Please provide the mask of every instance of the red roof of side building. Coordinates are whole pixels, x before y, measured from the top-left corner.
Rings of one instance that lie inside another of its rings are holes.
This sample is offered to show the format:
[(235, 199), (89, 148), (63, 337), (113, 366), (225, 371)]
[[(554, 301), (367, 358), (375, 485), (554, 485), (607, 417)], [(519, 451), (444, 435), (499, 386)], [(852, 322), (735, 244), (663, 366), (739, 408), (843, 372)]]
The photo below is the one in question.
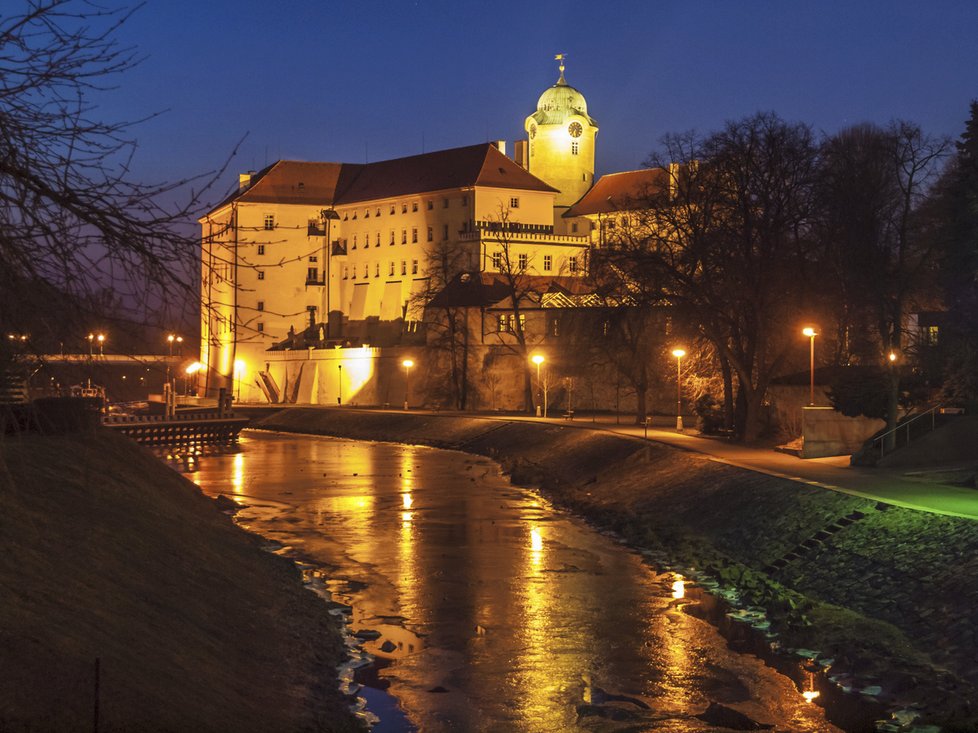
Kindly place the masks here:
[(551, 192), (557, 191), (521, 167), (489, 143), (365, 164), (287, 161), (278, 161), (254, 175), (248, 188), (233, 193), (213, 209), (217, 210), (233, 201), (260, 203), (304, 204), (316, 206), (333, 206), (464, 187), (481, 186)]
[(668, 190), (669, 172), (660, 168), (656, 168), (603, 175), (585, 195), (574, 204), (570, 208), (563, 216), (568, 217), (598, 214), (646, 207), (649, 201), (661, 195)]

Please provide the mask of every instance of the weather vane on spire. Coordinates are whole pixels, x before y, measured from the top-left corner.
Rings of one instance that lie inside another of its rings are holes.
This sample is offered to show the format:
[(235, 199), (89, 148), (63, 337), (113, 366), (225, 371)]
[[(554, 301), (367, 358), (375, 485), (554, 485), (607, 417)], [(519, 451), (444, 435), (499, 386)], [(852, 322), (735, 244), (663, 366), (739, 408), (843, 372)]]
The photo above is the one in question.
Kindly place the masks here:
[(559, 61), (559, 68), (560, 76), (557, 84), (565, 83), (564, 74), (565, 66), (564, 62), (567, 54), (563, 53), (559, 53), (555, 55), (555, 60)]

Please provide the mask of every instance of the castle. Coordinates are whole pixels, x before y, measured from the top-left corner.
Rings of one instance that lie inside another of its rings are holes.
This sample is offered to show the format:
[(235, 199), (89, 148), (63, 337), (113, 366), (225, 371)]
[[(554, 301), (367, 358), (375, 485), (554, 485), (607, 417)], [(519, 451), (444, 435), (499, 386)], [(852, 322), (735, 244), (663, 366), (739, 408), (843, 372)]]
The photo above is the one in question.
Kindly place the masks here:
[[(398, 355), (407, 347), (423, 345), (424, 306), (455, 281), (484, 283), (483, 294), (492, 292), (493, 278), (518, 276), (538, 283), (540, 292), (572, 298), (573, 280), (584, 274), (589, 248), (598, 240), (607, 206), (588, 205), (587, 193), (593, 189), (597, 122), (589, 115), (583, 94), (565, 81), (563, 58), (560, 54), (559, 79), (538, 98), (537, 109), (524, 120), (526, 139), (517, 142), (510, 158), (504, 142), (487, 143), (366, 164), (278, 161), (256, 173), (241, 175), (238, 189), (202, 217), (201, 352), (206, 392), (228, 387), (242, 401), (323, 403), (388, 402), (379, 373), (397, 374)], [(524, 324), (501, 307), (486, 328), (501, 344), (516, 331), (525, 344)]]

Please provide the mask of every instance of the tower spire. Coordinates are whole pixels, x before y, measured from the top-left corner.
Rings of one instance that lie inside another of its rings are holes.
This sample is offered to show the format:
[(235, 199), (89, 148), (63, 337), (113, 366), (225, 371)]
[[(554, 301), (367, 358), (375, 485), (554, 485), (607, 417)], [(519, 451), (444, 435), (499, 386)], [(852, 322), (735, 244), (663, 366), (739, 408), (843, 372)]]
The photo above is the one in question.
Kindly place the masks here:
[(566, 57), (566, 53), (559, 53), (555, 55), (555, 60), (559, 61), (559, 69), (560, 75), (557, 84), (566, 84), (564, 76), (565, 65), (564, 62)]

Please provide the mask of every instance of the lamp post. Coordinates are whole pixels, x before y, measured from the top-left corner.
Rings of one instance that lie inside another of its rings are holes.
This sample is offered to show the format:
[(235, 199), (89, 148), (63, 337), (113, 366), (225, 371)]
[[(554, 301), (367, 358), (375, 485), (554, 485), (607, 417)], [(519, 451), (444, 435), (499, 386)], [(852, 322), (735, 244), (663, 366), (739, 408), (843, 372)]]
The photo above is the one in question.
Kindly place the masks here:
[[(541, 379), (541, 365), (545, 362), (545, 357), (541, 354), (535, 354), (531, 357), (531, 361), (536, 365), (537, 371), (537, 380), (538, 390), (540, 391), (544, 404), (542, 416), (546, 418), (546, 394)], [(538, 402), (536, 410), (536, 416), (541, 417), (540, 403)]]
[(814, 407), (814, 360), (815, 338), (818, 335), (816, 331), (813, 327), (804, 327), (802, 334), (810, 338), (810, 398), (809, 405)]
[(187, 396), (191, 392), (189, 385), (191, 376), (193, 376), (195, 381), (195, 387), (193, 391), (195, 395), (197, 391), (197, 378), (196, 376), (203, 367), (202, 363), (195, 361), (185, 369), (185, 393)]
[(410, 369), (415, 365), (412, 359), (403, 359), (402, 364), (405, 370), (405, 393), (404, 410), (409, 410), (409, 385)]
[(90, 359), (93, 355), (93, 343), (95, 337), (93, 333), (89, 333), (87, 338), (89, 345)]
[(681, 411), (681, 360), (686, 354), (685, 349), (677, 348), (672, 351), (672, 355), (676, 357), (677, 361), (677, 415), (676, 430), (680, 432), (684, 430), (683, 421)]
[(235, 360), (233, 366), (233, 372), (235, 392), (236, 392), (235, 401), (240, 402), (241, 379), (245, 368), (245, 362), (242, 360)]
[(337, 404), (340, 405), (342, 404), (342, 389), (343, 369), (342, 364), (338, 364), (338, 391)]
[(96, 336), (96, 341), (97, 339), (99, 345), (100, 357), (104, 355), (104, 343), (107, 337), (101, 333)]

